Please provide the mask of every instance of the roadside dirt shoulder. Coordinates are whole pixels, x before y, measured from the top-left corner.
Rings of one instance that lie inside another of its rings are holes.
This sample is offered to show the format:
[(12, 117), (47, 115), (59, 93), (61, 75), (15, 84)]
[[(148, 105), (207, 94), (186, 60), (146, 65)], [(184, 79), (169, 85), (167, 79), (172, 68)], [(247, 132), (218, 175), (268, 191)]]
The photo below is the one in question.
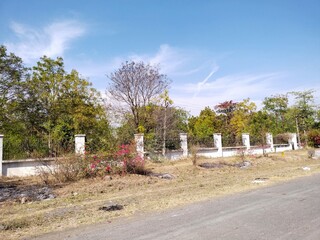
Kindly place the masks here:
[[(309, 159), (306, 151), (295, 151), (282, 154), (272, 154), (267, 157), (252, 157), (245, 159), (250, 164), (240, 164), (244, 161), (237, 158), (215, 159), (199, 158), (197, 166), (193, 166), (191, 158), (174, 162), (148, 163), (148, 169), (155, 173), (167, 174), (171, 178), (162, 178), (158, 175), (144, 176), (140, 175), (110, 176), (94, 179), (87, 179), (64, 185), (43, 186), (39, 179), (11, 179), (1, 178), (0, 186), (15, 186), (19, 188), (27, 188), (31, 186), (47, 187), (52, 188), (52, 198), (40, 201), (33, 199), (23, 201), (19, 198), (12, 201), (0, 201), (0, 239), (19, 239), (54, 231), (59, 231), (80, 226), (102, 222), (110, 222), (117, 218), (130, 216), (134, 214), (159, 211), (228, 194), (244, 191), (320, 172), (320, 160)], [(111, 205), (120, 205), (124, 207), (113, 211), (104, 211)], [(203, 164), (210, 166), (220, 166), (209, 168), (199, 167)]]

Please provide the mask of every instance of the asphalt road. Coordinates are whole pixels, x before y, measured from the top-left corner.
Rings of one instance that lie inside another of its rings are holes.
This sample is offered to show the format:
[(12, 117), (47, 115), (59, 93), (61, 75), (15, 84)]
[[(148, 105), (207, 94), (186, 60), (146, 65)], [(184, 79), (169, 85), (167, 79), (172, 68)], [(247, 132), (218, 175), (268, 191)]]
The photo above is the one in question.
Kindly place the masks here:
[(234, 239), (253, 240), (267, 239), (273, 240), (277, 239), (304, 240), (320, 240), (320, 174), (309, 177), (305, 177), (277, 185), (243, 193), (191, 205), (173, 210), (155, 214), (135, 217), (128, 219), (119, 220), (112, 223), (101, 224), (67, 231), (60, 233), (55, 233), (36, 238), (45, 240), (57, 239), (80, 240), (85, 239), (122, 240), (120, 239), (141, 240), (152, 239), (152, 240), (193, 239), (209, 240), (216, 239), (225, 239), (236, 240)]

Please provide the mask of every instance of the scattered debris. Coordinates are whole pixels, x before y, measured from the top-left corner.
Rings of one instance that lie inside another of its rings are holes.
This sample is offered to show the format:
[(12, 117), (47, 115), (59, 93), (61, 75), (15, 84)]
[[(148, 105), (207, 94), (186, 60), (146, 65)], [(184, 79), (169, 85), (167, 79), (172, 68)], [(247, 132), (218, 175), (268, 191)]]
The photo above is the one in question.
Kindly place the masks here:
[(170, 174), (166, 173), (165, 174), (161, 174), (159, 177), (163, 179), (169, 179), (170, 180), (174, 178), (174, 176)]
[(51, 188), (47, 186), (38, 186), (36, 185), (24, 187), (23, 186), (19, 187), (15, 185), (9, 185), (5, 186), (0, 186), (0, 202), (11, 201), (17, 201), (23, 204), (27, 202), (38, 201), (53, 199), (56, 197)]
[(198, 165), (201, 167), (206, 168), (208, 169), (213, 168), (221, 168), (225, 166), (227, 164), (215, 163), (203, 163)]
[(20, 201), (22, 203), (20, 204), (25, 204), (27, 202), (27, 198), (26, 197), (22, 197)]
[(238, 168), (244, 169), (249, 168), (251, 166), (251, 162), (247, 161), (243, 161), (243, 162), (235, 164), (233, 165), (236, 167), (240, 167)]
[(243, 169), (248, 168), (252, 165), (251, 162), (247, 161), (243, 161), (243, 162), (232, 164), (222, 162), (216, 163), (210, 163), (206, 162), (206, 163), (199, 164), (200, 167), (206, 168), (210, 169), (208, 168), (223, 168), (224, 166), (235, 167)]
[(315, 150), (314, 149), (310, 149), (309, 151), (308, 149), (308, 158), (314, 158), (315, 156)]
[(320, 150), (318, 149), (311, 149), (309, 150), (308, 151), (308, 158), (309, 158), (316, 159), (314, 160), (320, 159)]
[(77, 196), (79, 194), (77, 192), (73, 192), (72, 190), (71, 195), (73, 196)]
[(254, 183), (263, 183), (267, 181), (268, 180), (270, 179), (268, 178), (254, 178), (256, 179), (251, 182)]
[(102, 179), (106, 180), (110, 180), (111, 181), (113, 179), (112, 176), (107, 175)]
[(125, 207), (123, 205), (117, 204), (108, 204), (107, 206), (103, 206), (99, 208), (99, 210), (108, 211), (116, 211), (121, 210)]
[(170, 180), (175, 178), (172, 174), (166, 173), (149, 173), (148, 176), (152, 176), (164, 179)]
[(310, 171), (312, 169), (309, 167), (303, 167), (301, 168), (305, 171)]

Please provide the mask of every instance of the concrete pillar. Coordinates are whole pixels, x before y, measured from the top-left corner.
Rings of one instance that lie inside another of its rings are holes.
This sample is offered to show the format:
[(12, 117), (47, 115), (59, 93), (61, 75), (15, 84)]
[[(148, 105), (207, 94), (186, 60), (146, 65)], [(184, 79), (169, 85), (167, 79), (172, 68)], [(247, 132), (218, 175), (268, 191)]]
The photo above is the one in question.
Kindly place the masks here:
[(296, 150), (298, 149), (297, 138), (297, 134), (295, 133), (291, 133), (290, 135), (291, 137), (288, 141), (289, 145), (291, 145), (292, 150)]
[(134, 137), (135, 138), (136, 150), (139, 156), (143, 159), (144, 157), (144, 134), (135, 134)]
[(242, 136), (242, 140), (243, 146), (245, 146), (247, 150), (250, 149), (250, 138), (248, 133), (243, 133)]
[(75, 153), (77, 154), (84, 155), (85, 153), (85, 139), (86, 135), (84, 134), (78, 134), (76, 135), (75, 136)]
[(218, 149), (218, 155), (221, 156), (222, 156), (222, 142), (221, 133), (217, 133), (213, 134), (214, 143), (214, 147)]
[(188, 155), (188, 150), (187, 137), (187, 133), (180, 133), (180, 140), (181, 148), (183, 151), (183, 157), (187, 157)]
[(274, 150), (273, 141), (273, 137), (271, 133), (266, 133), (266, 144), (270, 146), (268, 147), (270, 147), (272, 152)]
[(2, 168), (3, 154), (3, 139), (4, 135), (0, 135), (0, 176), (2, 176)]

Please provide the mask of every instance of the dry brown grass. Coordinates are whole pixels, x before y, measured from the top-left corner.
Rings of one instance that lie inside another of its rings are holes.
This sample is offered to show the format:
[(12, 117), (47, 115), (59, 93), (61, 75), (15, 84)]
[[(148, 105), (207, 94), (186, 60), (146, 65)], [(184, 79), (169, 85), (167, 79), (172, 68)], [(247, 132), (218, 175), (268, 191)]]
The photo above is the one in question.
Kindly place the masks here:
[[(174, 162), (148, 163), (146, 167), (156, 173), (170, 173), (176, 177), (172, 180), (167, 180), (154, 177), (136, 175), (114, 176), (103, 179), (88, 179), (65, 185), (56, 185), (54, 190), (58, 197), (53, 200), (23, 204), (13, 202), (0, 204), (0, 226), (4, 226), (9, 230), (0, 230), (0, 239), (14, 239), (52, 231), (57, 231), (86, 224), (111, 221), (116, 218), (129, 216), (138, 213), (163, 210), (232, 193), (243, 191), (284, 181), (297, 177), (309, 175), (320, 172), (320, 161), (309, 159), (307, 151), (302, 150), (283, 154), (269, 154), (269, 157), (260, 157), (247, 159), (253, 164), (249, 169), (241, 169), (229, 166), (217, 169), (205, 169), (193, 166), (191, 158)], [(97, 209), (109, 202), (125, 205), (124, 210), (112, 212), (105, 212)], [(225, 162), (229, 164), (239, 162), (240, 158), (212, 159), (199, 158), (196, 163), (211, 162)], [(39, 179), (33, 178), (31, 179), (19, 179), (18, 184), (37, 184)], [(269, 178), (268, 182), (261, 184), (253, 184), (252, 181), (256, 178)], [(10, 181), (18, 181), (13, 179), (1, 178), (0, 184)], [(311, 167), (310, 171), (301, 170), (305, 166)]]

